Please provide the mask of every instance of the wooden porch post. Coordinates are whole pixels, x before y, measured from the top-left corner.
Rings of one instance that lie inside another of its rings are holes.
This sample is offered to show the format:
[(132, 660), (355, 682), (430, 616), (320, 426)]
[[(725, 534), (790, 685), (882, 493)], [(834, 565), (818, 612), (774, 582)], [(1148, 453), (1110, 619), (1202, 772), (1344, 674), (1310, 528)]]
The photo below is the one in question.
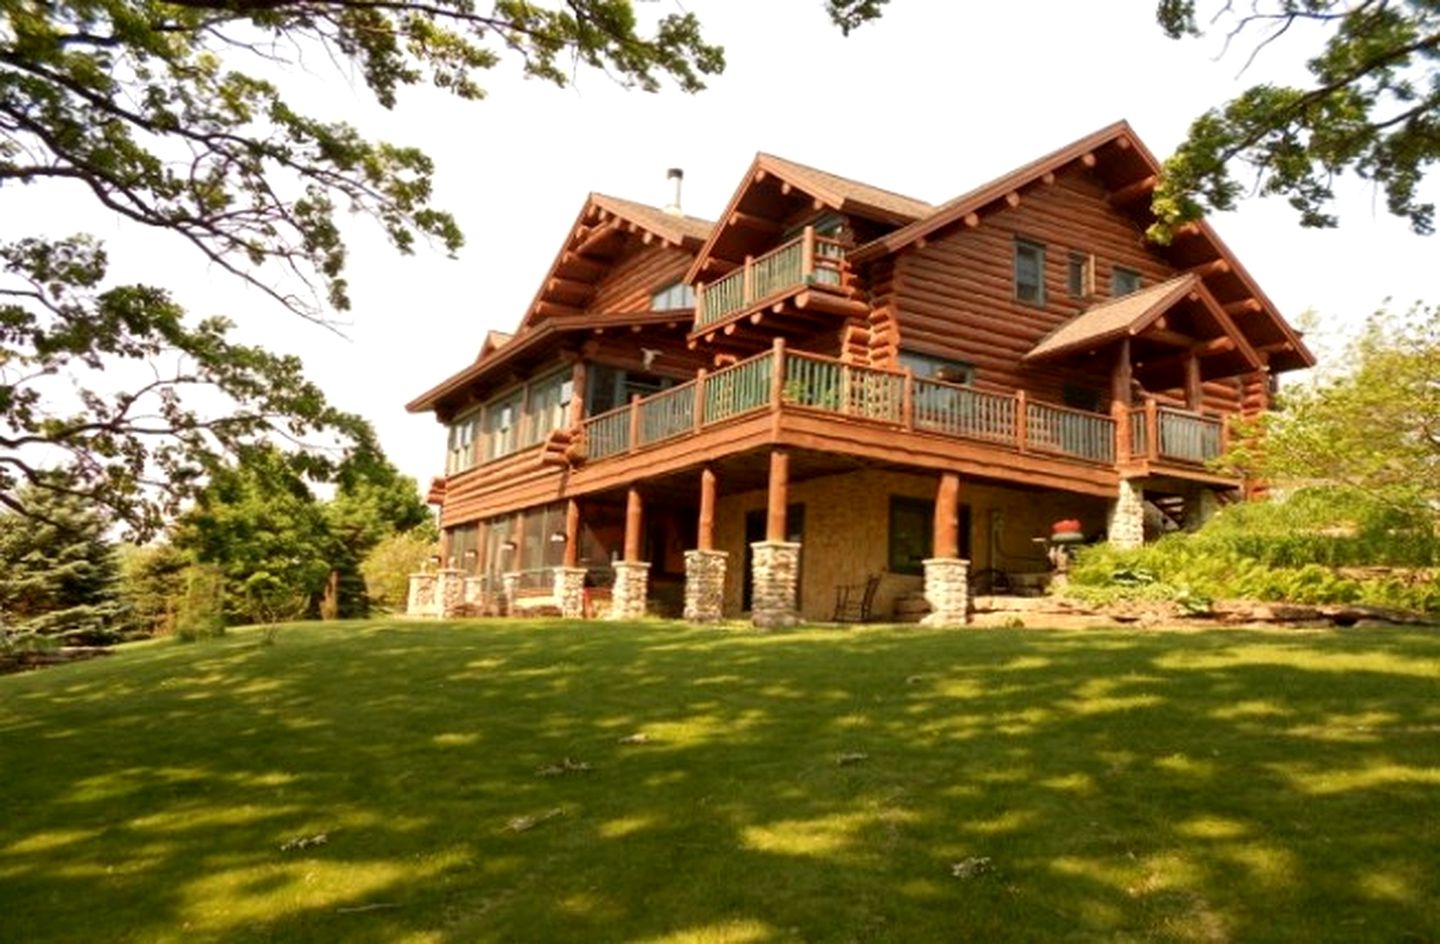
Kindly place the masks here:
[(941, 559), (958, 558), (960, 548), (958, 526), (960, 479), (957, 473), (945, 472), (940, 475), (934, 508), (933, 535), (933, 557)]
[(566, 533), (566, 544), (564, 552), (563, 567), (572, 568), (578, 567), (581, 521), (579, 501), (573, 498), (567, 501), (565, 535)]
[(1203, 387), (1201, 377), (1200, 362), (1198, 356), (1193, 352), (1185, 359), (1185, 389), (1186, 405), (1189, 410), (1198, 412), (1203, 404)]
[(697, 533), (697, 548), (702, 551), (710, 551), (714, 549), (714, 539), (716, 488), (717, 483), (715, 474), (711, 467), (707, 465), (701, 469), (700, 486), (700, 500)]
[(788, 498), (788, 454), (781, 450), (771, 451), (768, 490), (766, 542), (783, 542), (787, 540), (786, 509)]
[(569, 427), (574, 428), (579, 427), (583, 421), (586, 389), (586, 363), (582, 360), (577, 360), (572, 368), (572, 397), (569, 407)]
[(643, 515), (643, 501), (639, 488), (632, 486), (628, 489), (624, 541), (623, 560), (628, 563), (641, 562)]
[(1129, 337), (1125, 337), (1121, 341), (1112, 375), (1112, 401), (1121, 403), (1128, 408), (1130, 404), (1132, 377), (1132, 364), (1131, 341)]

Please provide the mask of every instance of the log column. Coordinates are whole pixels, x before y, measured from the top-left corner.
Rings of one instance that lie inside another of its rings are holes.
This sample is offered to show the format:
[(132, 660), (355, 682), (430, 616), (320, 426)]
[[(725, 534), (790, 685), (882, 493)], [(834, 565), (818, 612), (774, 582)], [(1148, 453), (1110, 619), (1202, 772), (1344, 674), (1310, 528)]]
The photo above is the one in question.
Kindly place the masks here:
[(639, 488), (632, 486), (628, 489), (623, 559), (614, 563), (615, 577), (610, 618), (617, 620), (630, 620), (644, 617), (646, 610), (650, 563), (640, 560), (643, 537), (643, 501)]
[(925, 585), (924, 594), (931, 611), (923, 620), (926, 625), (939, 626), (963, 625), (968, 622), (969, 600), (968, 575), (969, 561), (959, 557), (959, 511), (960, 481), (958, 473), (945, 472), (940, 475), (936, 493), (933, 527), (933, 556), (923, 561)]
[(579, 502), (573, 498), (567, 501), (565, 536), (566, 541), (562, 565), (554, 569), (553, 595), (556, 599), (563, 618), (578, 619), (584, 617), (584, 584), (586, 570), (579, 565), (581, 518)]
[(770, 457), (766, 540), (752, 543), (752, 579), (753, 587), (752, 618), (755, 625), (764, 628), (778, 628), (796, 625), (799, 621), (797, 610), (797, 586), (801, 544), (787, 541), (786, 506), (788, 502), (789, 456), (781, 450), (773, 450)]
[(722, 601), (728, 554), (714, 549), (714, 530), (717, 483), (715, 472), (707, 465), (701, 470), (697, 540), (697, 549), (685, 552), (686, 573), (684, 619), (694, 622), (713, 622), (722, 618)]

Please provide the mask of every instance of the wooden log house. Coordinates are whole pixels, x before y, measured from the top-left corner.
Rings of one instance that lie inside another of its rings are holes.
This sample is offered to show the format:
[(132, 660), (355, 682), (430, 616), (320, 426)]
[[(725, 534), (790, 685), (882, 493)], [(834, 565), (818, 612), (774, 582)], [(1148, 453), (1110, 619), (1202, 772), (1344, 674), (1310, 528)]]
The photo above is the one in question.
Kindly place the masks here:
[(1122, 121), (938, 206), (764, 154), (758, 155), (714, 223), (602, 195), (589, 196), (514, 335), (489, 333), (474, 363), (408, 403), (410, 412), (431, 413), (449, 430), (445, 474), (431, 486), (444, 534), (441, 567), (412, 581), (411, 609), (416, 613), (517, 612), (539, 602), (570, 616), (663, 613), (702, 621), (748, 615), (763, 626), (829, 618), (836, 587), (882, 575), (874, 611), (884, 619), (899, 600), (925, 594), (934, 624), (965, 622), (968, 583), (977, 572), (1018, 576), (1047, 571), (1045, 539), (1056, 519), (1078, 519), (1087, 536), (1133, 546), (1168, 520), (1193, 522), (1221, 502), (1244, 497), (1244, 482), (1215, 469), (1233, 419), (1266, 410), (1276, 374), (1312, 365), (1311, 352), (1206, 222), (1185, 225), (1163, 247), (1144, 238), (1159, 163)]

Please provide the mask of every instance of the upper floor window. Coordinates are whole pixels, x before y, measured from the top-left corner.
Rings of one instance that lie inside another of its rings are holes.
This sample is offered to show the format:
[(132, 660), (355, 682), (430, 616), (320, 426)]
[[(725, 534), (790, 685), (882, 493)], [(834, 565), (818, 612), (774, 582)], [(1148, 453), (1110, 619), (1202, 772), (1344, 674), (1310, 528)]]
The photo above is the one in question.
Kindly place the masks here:
[(474, 445), (478, 433), (481, 420), (481, 412), (477, 410), (472, 413), (455, 421), (449, 427), (447, 449), (446, 474), (453, 474), (472, 467), (477, 462)]
[(569, 372), (561, 372), (531, 383), (525, 409), (526, 418), (521, 446), (533, 445), (546, 439), (552, 431), (565, 425), (569, 404), (573, 394), (573, 381)]
[(665, 311), (695, 308), (695, 292), (693, 286), (682, 282), (676, 282), (653, 294), (651, 302), (651, 311)]
[(916, 378), (938, 380), (951, 383), (962, 384), (972, 383), (974, 379), (974, 367), (964, 362), (912, 351), (900, 351), (899, 362), (901, 367), (909, 369)]
[(524, 394), (523, 388), (490, 403), (486, 406), (484, 427), (485, 439), (485, 459), (490, 460), (504, 456), (516, 450), (518, 439), (519, 416)]
[(1095, 294), (1094, 255), (1078, 252), (1070, 252), (1068, 258), (1068, 271), (1067, 275), (1068, 293), (1071, 298), (1086, 298)]
[(1120, 266), (1113, 266), (1111, 276), (1111, 296), (1120, 297), (1138, 291), (1142, 285), (1142, 277), (1138, 271)]
[(1041, 306), (1045, 304), (1044, 275), (1045, 271), (1045, 247), (1041, 244), (1017, 238), (1014, 245), (1014, 291), (1015, 299), (1026, 304)]

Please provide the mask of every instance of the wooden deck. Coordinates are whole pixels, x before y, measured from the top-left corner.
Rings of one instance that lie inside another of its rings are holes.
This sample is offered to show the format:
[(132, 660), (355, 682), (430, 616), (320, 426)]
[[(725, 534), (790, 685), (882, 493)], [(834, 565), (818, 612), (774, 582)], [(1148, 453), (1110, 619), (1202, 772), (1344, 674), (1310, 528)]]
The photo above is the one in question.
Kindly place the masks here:
[(1119, 479), (1157, 474), (1214, 485), (1237, 486), (1237, 479), (1212, 471), (1206, 464), (1226, 447), (1226, 424), (1221, 420), (1150, 403), (1111, 417), (1030, 399), (1024, 390), (1002, 393), (914, 377), (910, 372), (858, 366), (788, 349), (779, 341), (768, 351), (608, 412), (584, 419), (567, 469), (544, 465), (533, 449), (449, 479), (444, 524), (553, 500), (616, 489), (637, 481), (669, 476), (730, 456), (771, 448), (840, 455), (866, 464), (952, 472), (973, 478), (1108, 497), (1116, 495)]

